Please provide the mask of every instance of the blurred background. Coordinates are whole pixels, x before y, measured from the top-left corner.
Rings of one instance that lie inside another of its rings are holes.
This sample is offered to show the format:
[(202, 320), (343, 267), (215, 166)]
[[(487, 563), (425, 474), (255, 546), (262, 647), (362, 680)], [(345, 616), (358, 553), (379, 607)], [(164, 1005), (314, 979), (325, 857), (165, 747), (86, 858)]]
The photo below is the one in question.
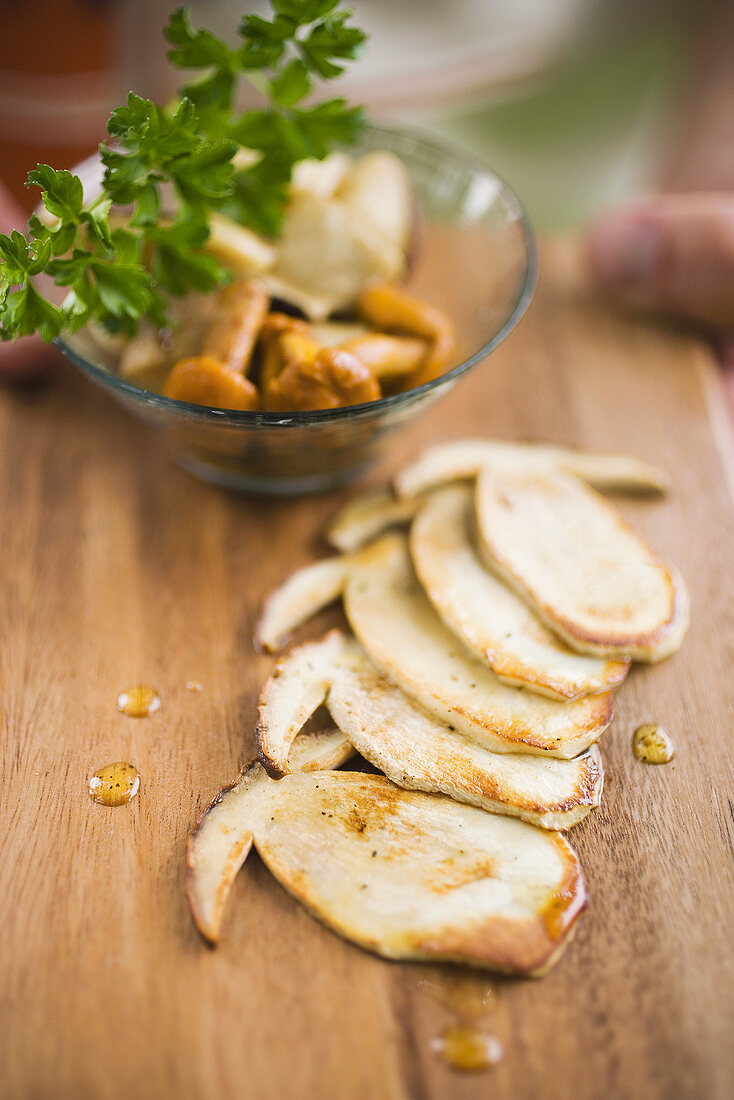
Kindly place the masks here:
[[(720, 0), (648, 0), (637, 5), (614, 0), (355, 0), (356, 19), (371, 35), (369, 53), (337, 90), (369, 105), (375, 115), (413, 122), (456, 140), (485, 158), (516, 189), (540, 229), (567, 228), (628, 197), (660, 188), (734, 190), (734, 3)], [(109, 113), (130, 88), (162, 100), (172, 91), (160, 28), (175, 3), (170, 0), (0, 0), (0, 178), (27, 209), (34, 198), (22, 185), (28, 170), (39, 160), (70, 167), (98, 145)], [(264, 10), (267, 5), (233, 0), (191, 0), (193, 20), (231, 36), (241, 12)]]

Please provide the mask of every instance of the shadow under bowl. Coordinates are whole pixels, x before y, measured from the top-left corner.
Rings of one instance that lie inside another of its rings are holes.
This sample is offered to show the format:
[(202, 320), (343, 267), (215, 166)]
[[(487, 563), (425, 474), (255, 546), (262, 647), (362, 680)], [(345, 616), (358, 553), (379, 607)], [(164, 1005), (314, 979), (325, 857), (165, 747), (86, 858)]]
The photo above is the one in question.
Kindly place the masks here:
[[(522, 207), (512, 191), (492, 171), (467, 154), (446, 148), (411, 130), (369, 126), (356, 153), (387, 149), (401, 158), (412, 179), (421, 213), (420, 241), (405, 289), (441, 307), (453, 319), (458, 332), (457, 365), (439, 378), (407, 392), (346, 408), (294, 413), (240, 412), (187, 404), (147, 391), (117, 376), (85, 330), (56, 340), (60, 350), (77, 366), (134, 414), (156, 427), (176, 462), (200, 478), (238, 490), (273, 495), (292, 495), (336, 488), (360, 476), (380, 453), (389, 434), (448, 392), (461, 376), (481, 362), (507, 336), (526, 309), (536, 285), (538, 264), (534, 237)], [(99, 184), (99, 162), (94, 157), (76, 169), (89, 189)]]

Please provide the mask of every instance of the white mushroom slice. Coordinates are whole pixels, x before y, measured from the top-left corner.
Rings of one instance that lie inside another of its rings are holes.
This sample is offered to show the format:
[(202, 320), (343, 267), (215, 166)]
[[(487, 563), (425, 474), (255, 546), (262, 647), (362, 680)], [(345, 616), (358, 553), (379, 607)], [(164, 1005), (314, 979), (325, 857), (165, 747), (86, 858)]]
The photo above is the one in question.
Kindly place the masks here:
[(603, 780), (602, 758), (597, 746), (571, 761), (519, 754), (490, 752), (429, 715), (381, 676), (365, 657), (337, 669), (326, 703), (337, 726), (346, 734), (356, 750), (400, 787), (440, 793), (491, 812), (515, 816), (546, 829), (566, 829), (580, 821), (599, 801)]
[(327, 540), (334, 547), (344, 552), (355, 551), (388, 528), (405, 524), (411, 520), (422, 503), (415, 500), (398, 500), (389, 492), (382, 489), (372, 492), (363, 494), (350, 501), (341, 509), (328, 526), (326, 533)]
[(430, 715), (380, 675), (357, 643), (334, 631), (322, 641), (301, 646), (281, 661), (273, 677), (266, 683), (261, 698), (259, 734), (261, 763), (275, 779), (290, 772), (289, 752), (293, 739), (314, 710), (324, 702), (339, 728), (361, 754), (401, 787), (441, 793), (492, 812), (516, 816), (548, 829), (568, 828), (582, 819), (599, 801), (603, 779), (600, 753), (596, 747), (574, 760), (557, 760), (524, 754), (496, 753), (482, 747)]
[[(197, 928), (206, 939), (213, 943), (218, 942), (225, 904), (234, 878), (249, 853), (253, 840), (253, 820), (252, 809), (258, 790), (268, 786), (276, 786), (257, 761), (245, 767), (233, 784), (223, 789), (204, 812), (187, 841), (187, 894)], [(297, 770), (317, 770), (337, 767), (352, 755), (353, 748), (344, 735), (335, 729), (298, 737), (291, 750), (290, 765)]]
[(311, 329), (314, 337), (321, 346), (328, 347), (338, 346), (347, 341), (365, 335), (370, 332), (369, 327), (361, 322), (353, 321), (326, 321), (312, 324)]
[(314, 563), (296, 572), (281, 586), (273, 592), (266, 602), (255, 635), (255, 646), (271, 652), (277, 651), (298, 626), (340, 597), (351, 565), (351, 559), (346, 556), (338, 556)]
[(416, 460), (398, 473), (393, 482), (398, 497), (411, 497), (450, 481), (475, 478), (481, 469), (488, 465), (520, 465), (524, 468), (547, 470), (558, 468), (576, 474), (601, 491), (646, 494), (662, 494), (668, 489), (668, 478), (663, 472), (651, 465), (631, 457), (586, 453), (549, 445), (531, 444), (513, 444), (481, 439), (466, 439), (431, 447)]
[(401, 790), (381, 776), (351, 772), (295, 773), (252, 794), (251, 825), (257, 850), (269, 870), (300, 903), (335, 932), (367, 949), (389, 958), (454, 962), (519, 974), (541, 975), (557, 959), (587, 898), (578, 856), (563, 836), (433, 795)]
[(209, 217), (209, 235), (204, 248), (222, 260), (240, 276), (250, 276), (262, 274), (270, 270), (276, 261), (277, 253), (275, 248), (264, 239), (245, 227), (220, 214), (212, 213)]
[(358, 224), (368, 226), (382, 242), (383, 254), (388, 258), (384, 272), (384, 281), (396, 281), (404, 273), (413, 217), (413, 189), (409, 175), (399, 158), (389, 152), (377, 151), (361, 157), (344, 176), (338, 191), (338, 196)]
[(609, 689), (625, 679), (629, 666), (627, 661), (612, 661), (581, 655), (568, 647), (543, 625), (523, 601), (483, 565), (476, 551), (473, 536), (473, 493), (468, 486), (457, 485), (433, 493), (424, 503), (411, 527), (410, 546), (413, 564), (424, 591), (449, 629), (484, 660), (501, 680), (553, 698), (570, 700)]
[(478, 537), (490, 567), (520, 594), (550, 627), (576, 650), (601, 656), (656, 662), (679, 648), (689, 623), (689, 603), (684, 583), (675, 569), (659, 558), (604, 499), (577, 478), (560, 472), (500, 471), (487, 467), (479, 475), (476, 493)]
[(278, 257), (270, 279), (265, 282), (271, 292), (299, 306), (314, 321), (323, 320), (332, 313), (349, 305), (363, 288), (373, 281), (387, 281), (394, 264), (392, 253), (387, 251), (381, 239), (340, 201), (305, 194), (294, 197), (289, 206), (280, 240)]
[(298, 733), (325, 699), (334, 676), (334, 663), (345, 650), (345, 637), (340, 631), (333, 630), (317, 643), (310, 643), (296, 648), (280, 661), (266, 683), (260, 696), (258, 733), (260, 759), (264, 766), (276, 777), (287, 773), (291, 767), (289, 759), (291, 747)]
[(444, 625), (419, 586), (412, 569), (405, 537), (389, 534), (360, 553), (344, 587), (344, 606), (352, 628), (379, 671), (433, 714), (483, 746), (501, 752), (539, 753), (566, 759), (574, 757), (596, 741), (611, 720), (612, 705), (610, 692), (563, 703), (505, 685), (479, 659), (471, 656)]
[(322, 198), (330, 198), (338, 189), (352, 165), (351, 158), (345, 153), (335, 152), (321, 160), (310, 158), (297, 162), (294, 166), (290, 183), (290, 193), (295, 196), (303, 194), (312, 195)]

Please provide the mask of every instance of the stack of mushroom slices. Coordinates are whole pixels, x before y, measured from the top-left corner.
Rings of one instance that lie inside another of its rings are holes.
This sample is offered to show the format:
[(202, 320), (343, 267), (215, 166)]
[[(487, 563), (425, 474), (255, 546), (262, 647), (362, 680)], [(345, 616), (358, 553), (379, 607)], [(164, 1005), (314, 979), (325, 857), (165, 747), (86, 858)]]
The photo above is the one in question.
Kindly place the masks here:
[[(433, 448), (399, 474), (391, 492), (372, 493), (347, 505), (328, 530), (329, 541), (342, 553), (300, 570), (268, 599), (258, 630), (258, 643), (272, 652), (306, 619), (341, 596), (353, 637), (337, 630), (288, 652), (265, 685), (260, 699), (259, 758), (207, 810), (189, 840), (189, 897), (197, 926), (207, 939), (216, 943), (231, 882), (253, 843), (276, 878), (323, 923), (362, 946), (391, 958), (452, 961), (522, 974), (540, 974), (557, 959), (587, 898), (578, 856), (559, 831), (575, 825), (599, 804), (604, 777), (597, 741), (612, 719), (612, 688), (623, 682), (632, 660), (656, 662), (679, 648), (688, 624), (688, 597), (680, 574), (645, 545), (598, 492), (662, 493), (666, 482), (658, 471), (634, 459), (576, 453), (553, 447), (462, 441)], [(384, 775), (335, 770), (356, 751)], [(336, 725), (313, 735), (300, 731), (322, 705)]]

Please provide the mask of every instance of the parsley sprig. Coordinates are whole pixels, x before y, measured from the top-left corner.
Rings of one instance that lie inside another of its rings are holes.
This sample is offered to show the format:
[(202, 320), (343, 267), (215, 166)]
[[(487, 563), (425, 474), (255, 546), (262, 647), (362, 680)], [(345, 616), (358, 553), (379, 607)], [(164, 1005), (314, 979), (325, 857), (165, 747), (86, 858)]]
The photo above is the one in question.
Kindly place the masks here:
[[(160, 326), (167, 323), (167, 299), (193, 291), (206, 292), (226, 283), (230, 276), (214, 257), (202, 251), (209, 234), (209, 215), (216, 209), (264, 236), (276, 237), (281, 228), (292, 169), (301, 159), (325, 157), (335, 146), (354, 143), (364, 123), (363, 111), (336, 97), (304, 106), (318, 79), (329, 80), (343, 73), (345, 62), (358, 56), (367, 36), (349, 23), (352, 12), (338, 8), (339, 0), (272, 0), (272, 19), (246, 14), (238, 27), (238, 43), (232, 47), (207, 30), (193, 28), (186, 8), (173, 12), (164, 33), (171, 47), (168, 56), (174, 66), (194, 72), (172, 105), (163, 107), (130, 92), (126, 104), (114, 110), (106, 126), (112, 142), (99, 146), (104, 172), (101, 195), (85, 204), (81, 179), (70, 172), (41, 165), (28, 174), (28, 185), (41, 188), (42, 214), (31, 216), (27, 233), (0, 234), (0, 338), (7, 340), (37, 332), (48, 342), (66, 330), (74, 332), (93, 321), (113, 332), (134, 333), (143, 317)], [(242, 78), (255, 85), (265, 99), (265, 107), (240, 112), (236, 103)], [(60, 307), (45, 297), (36, 277), (44, 274), (68, 291)], [(256, 154), (244, 164), (235, 156), (243, 146)]]

